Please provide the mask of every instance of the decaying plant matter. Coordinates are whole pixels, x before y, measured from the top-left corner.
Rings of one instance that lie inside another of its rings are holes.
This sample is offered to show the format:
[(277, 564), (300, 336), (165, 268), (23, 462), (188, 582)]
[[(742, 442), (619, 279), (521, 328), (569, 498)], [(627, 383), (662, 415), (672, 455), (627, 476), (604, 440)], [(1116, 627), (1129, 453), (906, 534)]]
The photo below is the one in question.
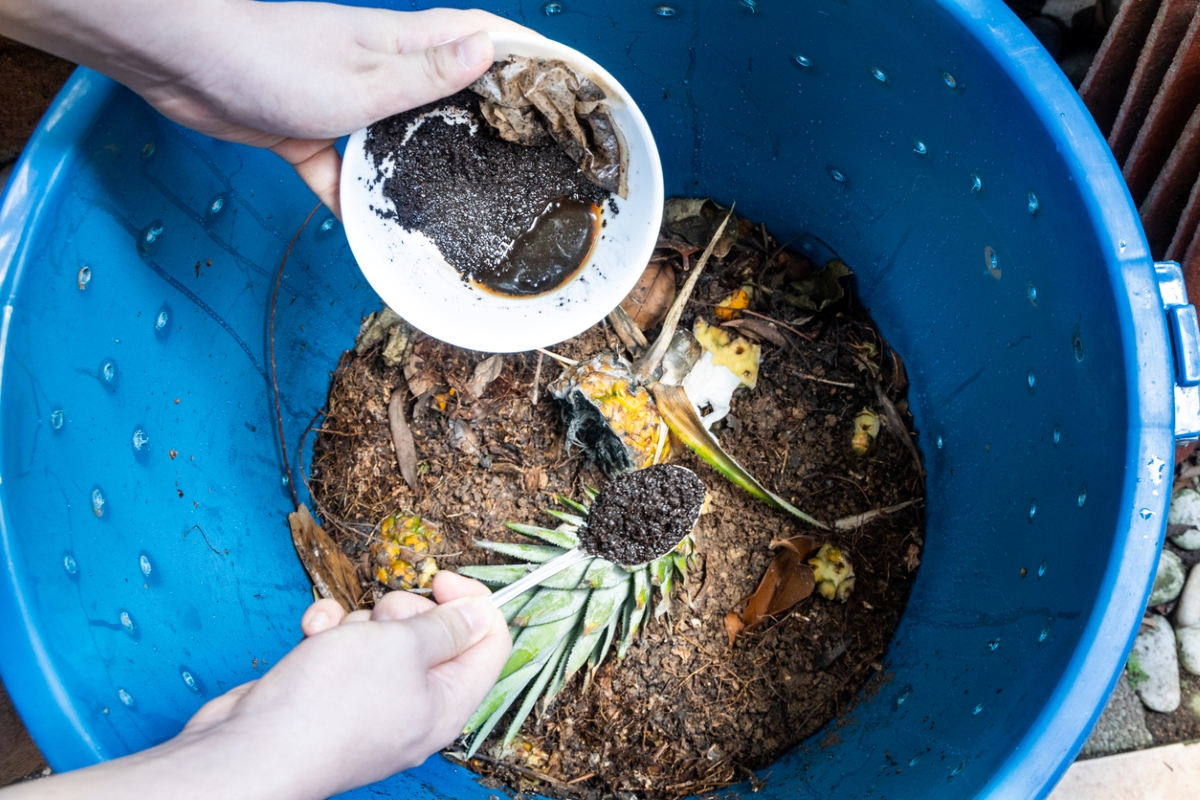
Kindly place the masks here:
[[(919, 474), (910, 455), (902, 364), (853, 304), (853, 279), (836, 268), (822, 270), (727, 209), (702, 201), (671, 201), (654, 259), (679, 281), (676, 298), (646, 318), (636, 304), (550, 351), (494, 356), (470, 353), (404, 330), (386, 316), (364, 327), (376, 340), (340, 363), (317, 436), (311, 492), (330, 535), (358, 573), (362, 606), (381, 594), (380, 562), (396, 564), (397, 586), (421, 577), (424, 554), (395, 540), (390, 560), (382, 557), (382, 519), (416, 519), (444, 537), (430, 546), (435, 565), (503, 585), (573, 542), (561, 534), (593, 507), (588, 487), (662, 461), (689, 467), (705, 480), (712, 502), (686, 547), (649, 568), (597, 570), (545, 585), (505, 608), (518, 646), (502, 680), (479, 712), (455, 758), (518, 791), (595, 800), (619, 792), (655, 800), (674, 800), (740, 782), (847, 707), (869, 676), (885, 671), (883, 654), (921, 555)], [(855, 417), (869, 409), (881, 422), (865, 455), (854, 452)], [(393, 399), (412, 436), (415, 458), (400, 457), (390, 423)], [(562, 404), (585, 410), (569, 446)], [(539, 516), (561, 495), (557, 530)], [(590, 439), (606, 440), (610, 464), (606, 470)], [(787, 303), (806, 294), (820, 310)], [(399, 364), (383, 360), (384, 348), (405, 356)], [(411, 486), (400, 473), (406, 466), (417, 475)], [(707, 375), (695, 370), (707, 355)]]

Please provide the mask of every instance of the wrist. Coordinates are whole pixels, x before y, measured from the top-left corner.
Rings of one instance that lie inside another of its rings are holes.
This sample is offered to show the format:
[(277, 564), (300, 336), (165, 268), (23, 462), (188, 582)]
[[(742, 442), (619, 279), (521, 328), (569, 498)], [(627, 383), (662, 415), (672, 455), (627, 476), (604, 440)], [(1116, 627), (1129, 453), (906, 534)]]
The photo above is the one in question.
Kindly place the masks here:
[(177, 82), (201, 66), (205, 51), (219, 55), (227, 20), (243, 7), (251, 4), (251, 0), (188, 0), (178, 3), (167, 0), (44, 0), (34, 3), (22, 0), (0, 0), (0, 34), (102, 72), (141, 93), (158, 85)]

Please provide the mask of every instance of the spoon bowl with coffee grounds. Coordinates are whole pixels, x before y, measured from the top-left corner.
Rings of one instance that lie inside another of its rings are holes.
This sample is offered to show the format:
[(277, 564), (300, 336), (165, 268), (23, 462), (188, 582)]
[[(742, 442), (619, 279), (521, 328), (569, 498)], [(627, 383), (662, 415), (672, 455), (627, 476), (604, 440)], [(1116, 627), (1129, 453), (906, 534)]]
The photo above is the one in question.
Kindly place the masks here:
[(653, 561), (671, 552), (692, 532), (703, 508), (707, 490), (696, 473), (682, 466), (663, 464), (627, 473), (609, 482), (592, 503), (585, 525), (577, 531), (579, 546), (552, 559), (492, 595), (493, 604), (498, 608), (562, 571), (592, 558), (602, 558), (624, 566), (635, 566)]
[[(552, 345), (582, 332), (605, 317), (635, 286), (656, 244), (663, 203), (663, 178), (657, 149), (649, 127), (631, 95), (603, 67), (565, 45), (530, 34), (493, 33), (497, 65), (468, 90), (393, 117), (351, 134), (344, 156), (340, 187), (344, 227), (352, 252), (369, 283), (391, 308), (426, 334), (461, 347), (486, 352), (514, 352)], [(545, 98), (562, 98), (565, 90), (537, 96), (538, 87), (553, 78), (565, 82), (574, 114), (561, 115)]]

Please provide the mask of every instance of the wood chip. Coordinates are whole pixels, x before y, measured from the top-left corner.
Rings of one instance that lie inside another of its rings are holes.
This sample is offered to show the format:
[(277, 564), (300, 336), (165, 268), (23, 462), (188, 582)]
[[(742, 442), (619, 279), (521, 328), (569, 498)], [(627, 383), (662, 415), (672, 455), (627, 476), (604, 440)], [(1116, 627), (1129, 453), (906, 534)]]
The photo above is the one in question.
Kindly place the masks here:
[(920, 564), (920, 547), (912, 542), (908, 547), (903, 560), (903, 564), (908, 572), (914, 572)]
[(451, 445), (465, 454), (473, 457), (481, 454), (481, 450), (477, 436), (470, 426), (462, 419), (456, 419), (451, 422), (450, 429)]
[(618, 337), (626, 348), (636, 356), (649, 344), (642, 330), (631, 318), (622, 306), (617, 306), (608, 316), (609, 321)]
[(398, 388), (392, 392), (388, 407), (388, 417), (392, 440), (401, 474), (410, 489), (415, 489), (417, 484), (417, 457), (413, 435), (407, 421), (404, 406), (405, 391)]
[(316, 522), (305, 505), (301, 504), (296, 511), (288, 515), (294, 547), (317, 592), (324, 598), (333, 598), (349, 612), (356, 610), (359, 591), (359, 582), (354, 566), (321, 527)]

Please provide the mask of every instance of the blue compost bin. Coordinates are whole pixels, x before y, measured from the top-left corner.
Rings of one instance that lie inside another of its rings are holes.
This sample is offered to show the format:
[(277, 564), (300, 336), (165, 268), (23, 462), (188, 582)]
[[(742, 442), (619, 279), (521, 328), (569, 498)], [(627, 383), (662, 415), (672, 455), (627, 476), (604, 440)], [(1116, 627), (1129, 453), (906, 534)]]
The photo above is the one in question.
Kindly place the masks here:
[[(769, 798), (1021, 798), (1045, 795), (1077, 752), (1120, 672), (1148, 594), (1168, 507), (1176, 418), (1176, 369), (1169, 320), (1188, 317), (1175, 271), (1155, 268), (1119, 171), (1083, 106), (1047, 54), (999, 0), (739, 0), (503, 2), (483, 3), (604, 63), (637, 98), (659, 140), (668, 193), (717, 197), (819, 259), (834, 250), (856, 271), (858, 293), (909, 368), (911, 405), (929, 475), (925, 558), (882, 675), (822, 746), (818, 735), (776, 762), (760, 795)], [(284, 163), (267, 153), (206, 138), (165, 121), (136, 96), (91, 71), (80, 70), (63, 90), (16, 167), (0, 208), (1, 380), (0, 391), (0, 674), (29, 729), (54, 768), (65, 771), (169, 739), (202, 703), (271, 667), (300, 639), (298, 620), (312, 594), (285, 527), (290, 504), (270, 399), (267, 318), (275, 268), (314, 200)], [(280, 290), (277, 348), (285, 434), (292, 449), (324, 400), (331, 372), (363, 316), (381, 304), (355, 267), (340, 225), (321, 210), (295, 244)], [(370, 797), (487, 798), (471, 773), (439, 758), (375, 786)]]

